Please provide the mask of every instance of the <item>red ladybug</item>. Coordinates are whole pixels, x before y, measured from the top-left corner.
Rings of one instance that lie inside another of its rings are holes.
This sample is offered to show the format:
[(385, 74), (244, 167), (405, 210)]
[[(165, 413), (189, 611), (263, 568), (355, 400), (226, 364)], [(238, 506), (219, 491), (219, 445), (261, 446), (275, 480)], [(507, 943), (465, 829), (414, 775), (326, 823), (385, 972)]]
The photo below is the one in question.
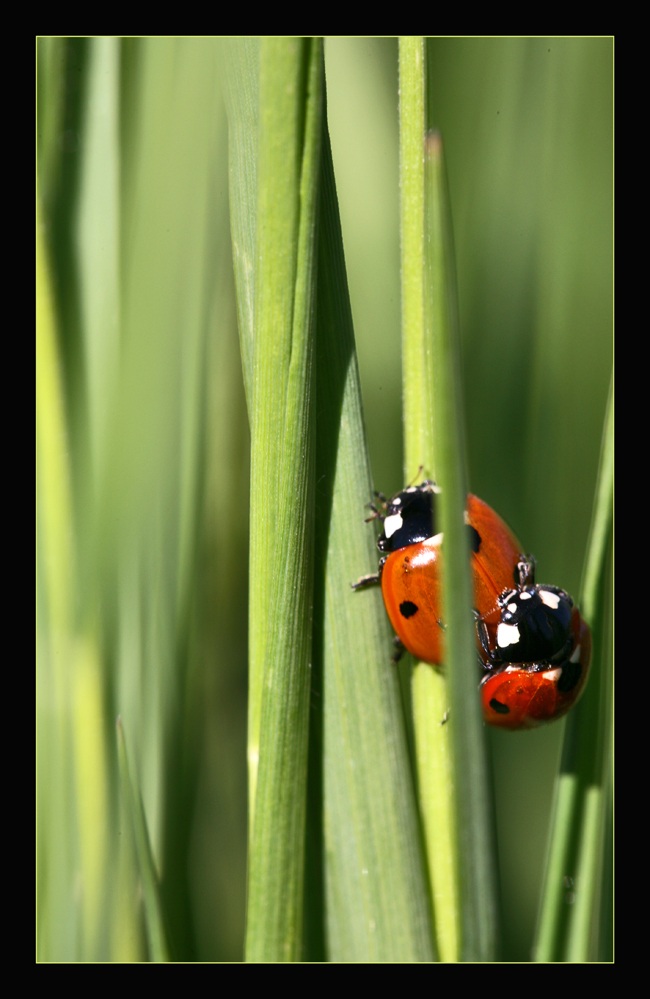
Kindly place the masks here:
[[(383, 503), (383, 509), (374, 513), (383, 521), (383, 530), (377, 542), (379, 550), (387, 554), (380, 562), (378, 575), (365, 577), (356, 584), (356, 588), (380, 582), (386, 611), (401, 644), (417, 659), (439, 666), (444, 662), (443, 636), (444, 632), (441, 569), (442, 535), (438, 529), (435, 496), (440, 489), (430, 481), (405, 489)], [(500, 594), (520, 584), (522, 577), (521, 565), (531, 566), (531, 559), (521, 555), (520, 543), (501, 518), (482, 500), (470, 493), (464, 518), (469, 528), (475, 611), (481, 624), (481, 640), (477, 642), (481, 654), (483, 642), (496, 647), (496, 631), (501, 619)]]
[[(528, 729), (563, 716), (578, 699), (587, 681), (591, 655), (591, 633), (568, 593), (558, 587), (535, 584), (535, 559), (522, 553), (521, 544), (500, 517), (483, 501), (470, 493), (465, 514), (470, 540), (478, 656), (481, 669), (489, 671), (479, 685), (485, 722), (506, 729)], [(440, 489), (430, 481), (403, 490), (373, 512), (384, 524), (377, 545), (384, 554), (377, 574), (361, 578), (354, 588), (380, 582), (385, 606), (400, 645), (418, 659), (438, 666), (444, 662), (444, 632), (441, 575), (442, 535), (438, 530), (435, 497)]]
[(479, 685), (484, 719), (491, 725), (512, 730), (529, 729), (560, 718), (575, 704), (583, 692), (588, 676), (591, 654), (591, 635), (589, 627), (574, 606), (571, 614), (569, 650), (553, 662), (509, 663), (498, 670), (487, 675)]
[(509, 729), (532, 728), (563, 716), (578, 699), (586, 683), (591, 659), (591, 634), (569, 594), (558, 587), (534, 584), (534, 563), (523, 560), (520, 566), (520, 585), (503, 593), (499, 598), (500, 617), (496, 630), (491, 632), (478, 619), (477, 626), (483, 650), (483, 665), (492, 672), (481, 683), (481, 696), (484, 718), (488, 723)]

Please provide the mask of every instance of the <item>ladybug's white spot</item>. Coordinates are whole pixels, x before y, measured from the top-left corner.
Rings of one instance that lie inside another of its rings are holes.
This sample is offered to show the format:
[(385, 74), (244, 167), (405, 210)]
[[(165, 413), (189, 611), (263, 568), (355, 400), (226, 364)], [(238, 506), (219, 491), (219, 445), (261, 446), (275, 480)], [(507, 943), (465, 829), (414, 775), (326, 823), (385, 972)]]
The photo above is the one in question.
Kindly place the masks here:
[(386, 517), (384, 521), (384, 533), (386, 538), (390, 538), (397, 531), (403, 526), (403, 519), (401, 514), (397, 513)]
[(577, 644), (570, 657), (569, 661), (574, 663), (580, 661), (581, 652), (581, 648), (580, 644)]
[(545, 605), (554, 610), (558, 608), (561, 598), (559, 594), (542, 587), (539, 590), (540, 599)]
[(542, 673), (543, 678), (550, 681), (554, 683), (559, 682), (562, 674), (562, 667), (547, 671)]
[(500, 623), (497, 629), (497, 646), (502, 649), (517, 644), (520, 640), (520, 635), (519, 628), (513, 624)]

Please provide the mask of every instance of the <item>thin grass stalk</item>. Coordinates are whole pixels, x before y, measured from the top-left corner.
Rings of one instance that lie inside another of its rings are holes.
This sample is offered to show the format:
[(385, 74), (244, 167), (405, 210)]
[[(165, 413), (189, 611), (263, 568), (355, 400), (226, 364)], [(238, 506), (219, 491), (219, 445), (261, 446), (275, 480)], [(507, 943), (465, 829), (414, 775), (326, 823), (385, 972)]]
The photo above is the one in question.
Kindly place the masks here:
[[(449, 960), (488, 960), (496, 954), (496, 889), (491, 859), (492, 823), (481, 721), (476, 694), (475, 658), (467, 545), (463, 514), (467, 494), (453, 249), (440, 137), (433, 133), (425, 137), (422, 93), (426, 93), (423, 39), (400, 42), (400, 79), (404, 118), (409, 89), (408, 60), (415, 80), (412, 114), (421, 122), (420, 145), (414, 144), (412, 172), (415, 204), (423, 204), (423, 237), (404, 208), (405, 228), (416, 249), (404, 258), (409, 267), (420, 267), (423, 292), (421, 306), (416, 305), (420, 287), (410, 274), (402, 282), (415, 303), (406, 310), (403, 347), (405, 412), (405, 451), (408, 463), (433, 471), (442, 491), (439, 501), (442, 531), (445, 537), (444, 592), (449, 595), (443, 609), (446, 631), (446, 686), (430, 667), (416, 666), (428, 695), (414, 684), (414, 711), (423, 820), (428, 836), (432, 889), (436, 910), (436, 931)], [(411, 179), (407, 166), (402, 166), (406, 186)], [(449, 725), (441, 725), (450, 708)], [(434, 787), (430, 778), (434, 773), (439, 783)], [(422, 158), (424, 171), (417, 166)]]
[(473, 599), (469, 570), (469, 550), (464, 515), (467, 494), (464, 428), (453, 244), (442, 144), (437, 132), (427, 135), (425, 165), (428, 233), (426, 268), (432, 349), (436, 358), (433, 389), (436, 436), (436, 466), (442, 491), (440, 495), (441, 526), (445, 541), (445, 558), (443, 564), (443, 593), (448, 595), (443, 604), (452, 754), (454, 774), (461, 932), (460, 958), (465, 961), (495, 960), (499, 933), (491, 787), (486, 762), (485, 734), (476, 693), (476, 652), (472, 611)]
[(606, 853), (607, 830), (611, 815), (612, 666), (609, 641), (610, 631), (608, 590), (611, 537), (613, 485), (613, 400), (611, 391), (605, 417), (600, 464), (580, 602), (581, 610), (592, 629), (592, 663), (590, 680), (583, 698), (567, 718), (561, 764), (555, 791), (554, 809), (549, 838), (549, 851), (533, 950), (534, 960), (584, 962), (600, 952), (599, 931), (604, 918), (598, 905), (611, 897), (603, 882), (611, 876)]
[[(415, 476), (436, 478), (433, 387), (434, 381), (434, 357), (425, 327), (427, 283), (425, 276), (426, 212), (424, 137), (426, 126), (426, 50), (423, 38), (401, 38), (400, 43), (400, 119), (402, 343), (405, 468), (405, 482), (411, 482)], [(454, 789), (449, 740), (451, 731), (442, 724), (448, 708), (447, 685), (441, 672), (421, 663), (413, 665), (411, 678), (419, 805), (424, 830), (437, 942), (442, 961), (458, 960), (459, 951), (459, 914)]]
[(122, 804), (133, 834), (139, 876), (142, 887), (144, 910), (150, 960), (157, 962), (168, 961), (170, 957), (163, 917), (159, 888), (159, 878), (156, 869), (144, 812), (140, 795), (136, 785), (130, 764), (125, 735), (120, 717), (118, 718), (116, 729), (122, 796)]

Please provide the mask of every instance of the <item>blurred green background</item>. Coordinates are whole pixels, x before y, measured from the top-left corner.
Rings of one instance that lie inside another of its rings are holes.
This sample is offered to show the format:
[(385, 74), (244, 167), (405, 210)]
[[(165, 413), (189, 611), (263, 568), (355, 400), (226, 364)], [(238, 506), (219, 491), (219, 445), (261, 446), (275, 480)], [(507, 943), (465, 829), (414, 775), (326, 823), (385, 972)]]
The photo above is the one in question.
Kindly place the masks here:
[[(174, 958), (241, 960), (245, 906), (248, 427), (239, 359), (228, 219), (227, 131), (220, 91), (221, 42), (214, 39), (42, 39), (38, 43), (38, 179), (42, 268), (39, 272), (38, 409), (38, 957), (42, 960), (138, 960), (148, 956), (128, 820), (121, 803), (114, 721), (120, 714), (151, 837)], [(442, 38), (430, 40), (430, 114), (445, 143), (456, 247), (471, 488), (497, 509), (537, 558), (540, 579), (579, 592), (612, 360), (612, 40), (608, 38)], [(391, 494), (419, 470), (402, 468), (399, 267), (398, 68), (395, 38), (330, 38), (326, 43), (328, 110), (375, 487)], [(497, 806), (506, 960), (528, 959), (563, 724), (539, 732), (490, 735)], [(363, 531), (363, 511), (350, 511)]]

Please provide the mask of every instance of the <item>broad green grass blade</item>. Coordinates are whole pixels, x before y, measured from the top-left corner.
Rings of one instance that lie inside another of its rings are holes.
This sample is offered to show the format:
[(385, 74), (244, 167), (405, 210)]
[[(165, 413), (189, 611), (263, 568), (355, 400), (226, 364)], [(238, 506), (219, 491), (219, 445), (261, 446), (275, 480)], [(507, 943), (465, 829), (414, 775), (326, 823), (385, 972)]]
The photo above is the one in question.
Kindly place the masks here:
[(372, 542), (373, 534), (361, 523), (370, 493), (358, 377), (336, 195), (328, 144), (325, 155), (319, 267), (317, 536), (318, 544), (315, 620), (322, 621), (322, 642), (316, 635), (315, 662), (322, 662), (322, 692), (314, 690), (323, 737), (322, 760), (323, 801), (322, 826), (325, 886), (325, 942), (327, 955), (332, 961), (381, 962), (427, 961), (435, 958), (430, 906), (397, 671), (390, 661), (390, 635), (378, 590), (353, 592), (349, 585), (377, 564), (377, 552)]
[(249, 721), (250, 759), (259, 743), (259, 778), (251, 770), (252, 796), (246, 955), (249, 961), (297, 960), (301, 955), (303, 900), (313, 565), (314, 396), (313, 387), (313, 301), (323, 87), (322, 45), (317, 41), (268, 38), (262, 42), (260, 65), (260, 118), (254, 366), (252, 389), (252, 477), (250, 631), (250, 696), (261, 703), (258, 730)]

